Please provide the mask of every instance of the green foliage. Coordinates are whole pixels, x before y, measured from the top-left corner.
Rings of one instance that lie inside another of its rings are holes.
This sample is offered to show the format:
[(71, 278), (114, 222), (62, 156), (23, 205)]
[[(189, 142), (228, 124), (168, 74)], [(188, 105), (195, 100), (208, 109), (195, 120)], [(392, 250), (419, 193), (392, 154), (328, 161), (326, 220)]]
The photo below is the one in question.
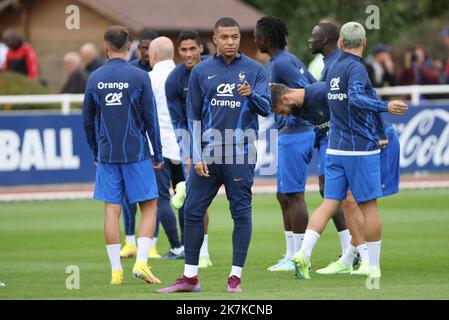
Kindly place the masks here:
[[(12, 72), (2, 72), (0, 75), (0, 95), (31, 95), (46, 94), (50, 94), (50, 91), (39, 83), (38, 81), (29, 79), (29, 78), (21, 74)], [(23, 109), (31, 109), (54, 108), (60, 108), (60, 105), (45, 105), (25, 104), (23, 105), (0, 105), (0, 110)]]
[[(289, 49), (305, 61), (310, 61), (312, 57), (309, 51), (307, 41), (314, 26), (324, 17), (331, 17), (339, 23), (342, 24), (348, 21), (357, 21), (364, 24), (372, 12), (366, 13), (368, 5), (378, 5), (380, 12), (380, 29), (367, 30), (368, 49), (377, 42), (383, 42), (394, 46), (398, 37), (410, 39), (410, 43), (417, 40), (413, 33), (414, 28), (423, 29), (429, 32), (438, 32), (438, 28), (444, 26), (444, 21), (449, 25), (449, 1), (445, 0), (330, 0), (323, 1), (309, 0), (243, 0), (249, 4), (254, 6), (266, 14), (278, 16), (286, 22), (289, 28)], [(430, 21), (433, 21), (432, 28), (428, 27)], [(427, 26), (420, 28), (421, 23)], [(441, 23), (435, 23), (436, 19)]]

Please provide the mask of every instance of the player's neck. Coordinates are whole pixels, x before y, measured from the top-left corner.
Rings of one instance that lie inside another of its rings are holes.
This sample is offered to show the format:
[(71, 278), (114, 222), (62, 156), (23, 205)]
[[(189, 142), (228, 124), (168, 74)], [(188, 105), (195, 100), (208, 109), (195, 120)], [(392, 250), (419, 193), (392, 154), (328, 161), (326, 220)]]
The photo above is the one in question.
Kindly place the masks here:
[(353, 55), (357, 56), (361, 58), (363, 57), (363, 48), (353, 48), (347, 49), (349, 48), (344, 48), (343, 51), (347, 53), (349, 53)]
[(334, 54), (338, 49), (336, 46), (333, 46), (329, 47), (325, 46), (322, 51), (323, 56), (326, 58), (327, 58)]
[(123, 53), (110, 52), (108, 53), (108, 57), (109, 61), (111, 59), (117, 58), (127, 60), (127, 53)]

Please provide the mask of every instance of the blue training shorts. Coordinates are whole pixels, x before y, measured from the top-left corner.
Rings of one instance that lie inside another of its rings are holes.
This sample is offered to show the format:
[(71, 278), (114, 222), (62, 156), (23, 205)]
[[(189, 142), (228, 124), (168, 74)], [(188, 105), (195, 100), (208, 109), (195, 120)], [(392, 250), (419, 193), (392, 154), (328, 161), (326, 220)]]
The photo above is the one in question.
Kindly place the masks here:
[(399, 192), (400, 169), (399, 165), (400, 151), (399, 139), (396, 131), (392, 129), (392, 133), (389, 137), (389, 142), (386, 147), (381, 150), (380, 158), (381, 174), (382, 192), (382, 196), (387, 196), (395, 194)]
[(152, 199), (158, 198), (158, 190), (152, 159), (137, 162), (124, 164), (119, 164), (99, 163), (96, 172), (96, 180), (94, 194), (93, 198), (108, 203), (122, 205), (125, 193), (129, 203), (135, 203)]
[(380, 165), (380, 154), (368, 155), (361, 156), (359, 155), (354, 156), (350, 155), (338, 155), (326, 154), (325, 183), (324, 198), (341, 201), (346, 199), (348, 189), (350, 189), (355, 199), (358, 203), (378, 198), (382, 196)]
[(278, 158), (277, 181), (277, 192), (285, 194), (288, 193), (293, 193), (304, 192), (308, 173), (308, 167), (312, 158), (315, 135), (314, 131), (307, 131), (305, 132), (293, 133), (289, 134), (279, 135), (278, 140)]

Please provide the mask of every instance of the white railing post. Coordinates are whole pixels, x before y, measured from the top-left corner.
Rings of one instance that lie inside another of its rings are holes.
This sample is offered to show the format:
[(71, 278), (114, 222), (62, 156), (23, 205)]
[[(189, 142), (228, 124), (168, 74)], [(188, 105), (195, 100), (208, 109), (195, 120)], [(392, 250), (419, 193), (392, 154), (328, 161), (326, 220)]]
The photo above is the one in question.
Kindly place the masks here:
[(420, 101), (420, 86), (416, 85), (415, 85), (411, 87), (411, 101), (413, 105), (418, 105)]
[(61, 111), (63, 115), (67, 115), (70, 114), (70, 108), (71, 104), (70, 101), (70, 96), (68, 94), (64, 94), (63, 99), (61, 105), (62, 108)]

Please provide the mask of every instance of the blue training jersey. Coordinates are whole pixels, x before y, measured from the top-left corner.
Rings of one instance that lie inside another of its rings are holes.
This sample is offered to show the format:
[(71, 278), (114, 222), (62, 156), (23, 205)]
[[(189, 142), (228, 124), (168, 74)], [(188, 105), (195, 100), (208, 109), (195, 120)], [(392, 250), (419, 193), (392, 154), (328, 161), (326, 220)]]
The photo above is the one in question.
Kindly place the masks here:
[[(190, 76), (187, 103), (187, 114), (192, 141), (193, 159), (196, 164), (202, 159), (202, 152), (205, 148), (212, 149), (229, 145), (235, 145), (243, 142), (232, 139), (227, 139), (229, 132), (225, 134), (225, 130), (235, 130), (239, 129), (243, 131), (251, 129), (257, 139), (258, 123), (257, 115), (267, 116), (271, 109), (271, 99), (268, 80), (262, 65), (241, 53), (239, 57), (234, 58), (228, 66), (222, 56), (214, 56), (201, 62), (193, 68)], [(249, 83), (252, 92), (250, 97), (240, 96), (237, 90), (237, 85), (245, 82)], [(210, 129), (218, 131), (222, 137), (217, 138)], [(244, 139), (244, 154), (246, 154), (248, 141)], [(197, 130), (199, 123), (201, 130)]]
[(328, 102), (327, 97), (327, 87), (326, 82), (320, 81), (321, 82), (316, 82), (304, 88), (305, 91), (303, 104), (300, 110), (299, 115), (304, 119), (308, 121), (314, 125), (321, 125), (328, 122), (330, 118), (330, 114)]
[(151, 157), (148, 141), (147, 134), (152, 144), (155, 159), (158, 163), (163, 162), (158, 120), (155, 101), (150, 80), (148, 74), (132, 66), (123, 59), (114, 58), (91, 74), (88, 80), (83, 103), (83, 111), (84, 125), (88, 142), (95, 160), (104, 163), (129, 163), (146, 160)]
[(387, 112), (388, 103), (383, 101), (379, 100), (377, 95), (372, 86), (365, 67), (360, 57), (353, 55), (349, 53), (343, 52), (329, 71), (326, 79), (327, 89), (327, 96), (331, 113), (331, 122), (329, 134), (329, 142), (328, 153), (349, 154), (367, 154), (379, 152), (379, 127), (383, 127), (383, 123), (379, 112)]
[[(285, 50), (278, 50), (275, 55), (271, 59), (270, 63), (271, 69), (271, 83), (281, 83), (291, 88), (303, 88), (317, 81), (315, 79), (307, 69), (303, 62), (298, 59), (295, 55)], [(275, 120), (280, 134), (285, 134), (304, 131), (310, 131), (315, 128), (310, 123), (305, 120), (292, 115), (286, 118), (279, 115), (275, 115)]]
[[(186, 107), (188, 89), (188, 84), (191, 72), (191, 70), (186, 69), (184, 61), (176, 66), (174, 70), (169, 75), (165, 84), (165, 90), (168, 108), (173, 126), (177, 135), (178, 144), (182, 142), (185, 144), (180, 145), (183, 159), (190, 157), (190, 155), (185, 153), (190, 151), (186, 143), (187, 143), (186, 139), (183, 140), (182, 132), (178, 130), (184, 130), (184, 132), (188, 132), (188, 122), (187, 118)], [(206, 59), (210, 56), (202, 56), (202, 60)]]
[(326, 81), (327, 76), (330, 68), (333, 66), (340, 56), (342, 52), (341, 50), (337, 49), (335, 52), (328, 57), (323, 59), (324, 63), (324, 67), (320, 81)]
[(129, 62), (132, 66), (136, 67), (148, 73), (148, 72), (152, 71), (152, 70), (151, 66), (147, 65), (141, 63), (141, 58), (137, 58), (139, 59), (135, 59)]

